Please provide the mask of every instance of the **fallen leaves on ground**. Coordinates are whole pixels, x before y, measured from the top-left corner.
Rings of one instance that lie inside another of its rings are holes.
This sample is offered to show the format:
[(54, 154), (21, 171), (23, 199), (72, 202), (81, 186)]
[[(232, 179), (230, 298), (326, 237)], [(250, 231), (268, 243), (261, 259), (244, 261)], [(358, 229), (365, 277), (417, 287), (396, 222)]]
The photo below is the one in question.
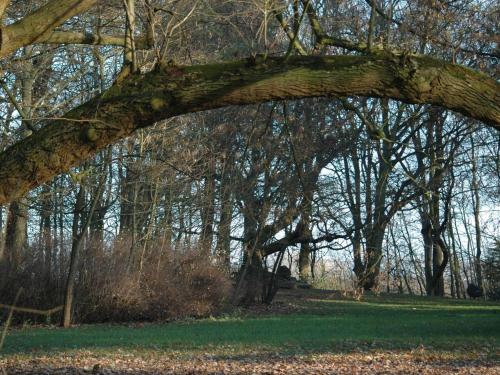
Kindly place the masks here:
[(287, 355), (263, 352), (250, 352), (239, 355), (207, 354), (195, 354), (190, 356), (182, 353), (155, 351), (142, 351), (134, 352), (119, 350), (102, 354), (82, 350), (69, 353), (38, 354), (30, 356), (7, 356), (0, 359), (0, 375), (9, 374), (182, 374), (328, 374), (500, 374), (500, 363), (497, 352), (493, 359), (482, 352), (436, 352), (418, 348), (411, 351), (383, 351), (340, 353), (306, 353), (298, 355)]

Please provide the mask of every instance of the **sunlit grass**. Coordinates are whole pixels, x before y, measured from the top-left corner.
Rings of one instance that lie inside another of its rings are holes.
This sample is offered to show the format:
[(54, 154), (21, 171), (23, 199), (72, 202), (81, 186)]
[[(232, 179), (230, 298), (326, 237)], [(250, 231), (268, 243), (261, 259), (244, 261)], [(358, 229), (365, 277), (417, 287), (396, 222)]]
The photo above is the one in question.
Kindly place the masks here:
[(427, 300), (419, 298), (392, 298), (371, 296), (362, 302), (343, 300), (311, 300), (302, 302), (304, 309), (299, 312), (280, 315), (247, 316), (236, 314), (218, 318), (163, 324), (146, 324), (141, 327), (131, 327), (116, 325), (87, 325), (65, 330), (56, 328), (31, 328), (11, 331), (3, 350), (4, 354), (22, 354), (89, 349), (103, 351), (144, 349), (194, 351), (210, 348), (214, 350), (272, 350), (284, 352), (305, 351), (342, 351), (360, 347), (388, 349), (411, 349), (422, 345), (445, 350), (487, 347), (494, 353), (500, 346), (500, 304), (439, 299)]

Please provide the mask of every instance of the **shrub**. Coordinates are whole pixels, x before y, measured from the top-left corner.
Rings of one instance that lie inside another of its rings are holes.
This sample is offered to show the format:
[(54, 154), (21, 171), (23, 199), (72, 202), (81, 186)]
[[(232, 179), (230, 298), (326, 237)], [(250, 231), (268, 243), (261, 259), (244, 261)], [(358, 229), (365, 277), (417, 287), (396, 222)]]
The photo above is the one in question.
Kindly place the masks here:
[[(231, 285), (228, 275), (212, 263), (209, 257), (194, 249), (185, 249), (181, 251), (173, 251), (169, 249), (148, 249), (140, 267), (140, 261), (129, 264), (130, 242), (125, 239), (116, 241), (110, 246), (106, 247), (101, 244), (95, 246), (89, 241), (85, 249), (81, 252), (75, 288), (75, 302), (72, 322), (78, 323), (168, 320), (186, 317), (201, 317), (216, 313), (225, 303), (230, 293)], [(8, 272), (4, 264), (0, 263), (0, 303), (10, 304), (19, 288), (24, 288), (17, 306), (46, 310), (62, 304), (68, 268), (69, 253), (55, 261), (48, 278), (49, 271), (44, 266), (42, 256), (43, 252), (35, 245), (26, 255), (21, 267)], [(16, 324), (29, 320), (33, 322), (46, 323), (46, 317), (37, 315), (16, 313), (14, 317)], [(60, 318), (60, 313), (51, 317), (51, 322), (57, 322)], [(0, 322), (8, 310), (3, 309), (0, 313)], [(65, 248), (70, 249), (72, 244), (66, 243)]]
[(114, 266), (110, 273), (94, 272), (86, 287), (83, 288), (83, 295), (76, 310), (81, 321), (90, 322), (151, 320), (167, 320), (185, 317), (198, 317), (207, 316), (214, 313), (223, 306), (230, 292), (230, 280), (223, 272), (210, 262), (210, 258), (193, 249), (180, 252), (174, 252), (170, 251), (160, 259), (147, 259), (143, 264), (142, 271), (127, 271), (124, 262), (120, 262)]

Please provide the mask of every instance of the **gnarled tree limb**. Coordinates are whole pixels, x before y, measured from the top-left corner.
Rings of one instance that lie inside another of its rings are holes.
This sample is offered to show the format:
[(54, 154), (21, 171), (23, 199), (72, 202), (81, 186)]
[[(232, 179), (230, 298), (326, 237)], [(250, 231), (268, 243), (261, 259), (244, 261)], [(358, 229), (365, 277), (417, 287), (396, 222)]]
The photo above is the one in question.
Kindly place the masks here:
[(410, 103), (427, 103), (453, 110), (482, 121), (500, 130), (500, 86), (495, 80), (475, 71), (427, 57), (384, 54), (366, 56), (291, 57), (285, 62), (279, 59), (268, 59), (259, 63), (251, 59), (217, 64), (184, 67), (170, 66), (157, 69), (145, 75), (131, 75), (96, 98), (67, 113), (65, 118), (48, 124), (38, 132), (0, 153), (0, 204), (10, 201), (83, 161), (108, 145), (132, 134), (135, 130), (149, 126), (160, 120), (183, 114), (232, 105), (242, 105), (277, 100), (324, 96), (331, 97), (361, 96), (390, 98)]

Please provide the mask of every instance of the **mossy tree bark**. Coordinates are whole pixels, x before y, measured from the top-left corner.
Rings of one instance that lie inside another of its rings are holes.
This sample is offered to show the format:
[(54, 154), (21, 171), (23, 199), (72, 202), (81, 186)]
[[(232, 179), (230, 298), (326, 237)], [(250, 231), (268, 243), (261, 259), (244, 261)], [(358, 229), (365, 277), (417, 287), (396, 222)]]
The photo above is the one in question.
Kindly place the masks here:
[(226, 106), (257, 103), (267, 101), (321, 96), (338, 97), (352, 96), (385, 97), (412, 103), (429, 103), (453, 110), (482, 121), (500, 130), (500, 85), (495, 80), (475, 71), (427, 57), (417, 56), (397, 56), (387, 53), (380, 53), (375, 55), (361, 56), (291, 57), (285, 62), (279, 58), (256, 61), (249, 59), (227, 63), (186, 67), (170, 66), (156, 69), (145, 75), (134, 74), (117, 83), (101, 95), (66, 114), (63, 118), (48, 124), (39, 131), (9, 148), (0, 154), (0, 204), (14, 200), (60, 173), (79, 164), (106, 146), (132, 134), (135, 130), (149, 126), (160, 120), (183, 114)]

